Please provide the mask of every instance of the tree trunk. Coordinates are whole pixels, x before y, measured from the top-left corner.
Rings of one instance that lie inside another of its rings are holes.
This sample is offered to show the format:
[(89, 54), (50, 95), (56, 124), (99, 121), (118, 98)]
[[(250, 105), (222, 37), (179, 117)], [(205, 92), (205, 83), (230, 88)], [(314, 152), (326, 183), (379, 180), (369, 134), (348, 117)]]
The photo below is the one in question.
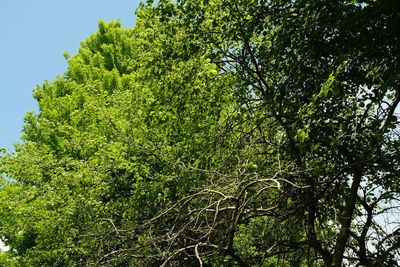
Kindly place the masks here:
[(359, 163), (355, 168), (353, 180), (350, 190), (345, 209), (343, 216), (341, 220), (341, 227), (340, 231), (339, 236), (336, 243), (331, 265), (331, 267), (341, 267), (342, 265), (343, 257), (346, 245), (350, 234), (350, 230), (352, 218), (355, 208), (357, 197), (357, 195), (363, 173), (363, 164)]

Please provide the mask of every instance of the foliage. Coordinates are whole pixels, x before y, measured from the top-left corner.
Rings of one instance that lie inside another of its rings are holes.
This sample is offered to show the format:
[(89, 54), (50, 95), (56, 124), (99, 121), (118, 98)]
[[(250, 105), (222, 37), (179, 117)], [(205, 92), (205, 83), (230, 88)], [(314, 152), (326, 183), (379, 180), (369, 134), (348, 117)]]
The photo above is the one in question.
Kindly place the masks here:
[(40, 112), (26, 114), (22, 144), (16, 146), (16, 152), (1, 157), (1, 171), (13, 179), (4, 179), (0, 193), (0, 235), (11, 248), (0, 260), (14, 262), (19, 266), (296, 266), (396, 266), (399, 259), (400, 234), (397, 215), (400, 189), (398, 185), (400, 140), (398, 119), (399, 93), (399, 29), (400, 7), (396, 1), (340, 1), (188, 0), (172, 1), (162, 0), (155, 4), (150, 0), (138, 9), (136, 26), (130, 29), (122, 29), (119, 22), (99, 22), (99, 30), (83, 42), (78, 53), (68, 59), (68, 70), (52, 82), (46, 82), (34, 91)]

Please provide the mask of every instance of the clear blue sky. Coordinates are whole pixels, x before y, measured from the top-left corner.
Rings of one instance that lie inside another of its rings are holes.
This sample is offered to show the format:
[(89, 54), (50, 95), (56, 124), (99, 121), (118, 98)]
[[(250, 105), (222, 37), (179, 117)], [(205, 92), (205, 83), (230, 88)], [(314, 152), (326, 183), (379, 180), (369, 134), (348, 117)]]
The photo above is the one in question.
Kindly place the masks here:
[(9, 149), (13, 149), (13, 144), (19, 141), (25, 113), (37, 109), (37, 105), (32, 97), (32, 91), (45, 80), (51, 81), (58, 75), (63, 73), (66, 69), (66, 61), (63, 56), (64, 51), (68, 51), (72, 56), (78, 49), (81, 41), (88, 37), (97, 30), (97, 22), (101, 19), (107, 21), (121, 19), (123, 28), (134, 26), (135, 16), (134, 12), (139, 4), (140, 0), (34, 0), (0, 0), (0, 146)]

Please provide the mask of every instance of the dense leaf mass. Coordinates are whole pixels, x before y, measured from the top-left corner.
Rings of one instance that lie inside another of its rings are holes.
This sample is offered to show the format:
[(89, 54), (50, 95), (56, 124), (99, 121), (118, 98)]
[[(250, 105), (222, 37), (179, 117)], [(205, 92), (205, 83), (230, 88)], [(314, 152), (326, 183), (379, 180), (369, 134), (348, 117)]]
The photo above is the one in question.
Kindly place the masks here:
[(26, 114), (22, 144), (16, 145), (15, 153), (1, 155), (0, 167), (4, 177), (0, 192), (0, 236), (10, 250), (0, 254), (0, 264), (11, 266), (400, 266), (400, 189), (399, 185), (400, 159), (399, 105), (400, 99), (400, 2), (393, 0), (342, 0), (338, 1), (280, 0), (161, 0), (156, 3), (149, 1), (138, 8), (136, 26), (122, 29), (119, 22), (99, 22), (98, 31), (83, 42), (77, 54), (68, 59), (68, 70), (51, 82), (45, 82), (34, 91), (40, 112)]

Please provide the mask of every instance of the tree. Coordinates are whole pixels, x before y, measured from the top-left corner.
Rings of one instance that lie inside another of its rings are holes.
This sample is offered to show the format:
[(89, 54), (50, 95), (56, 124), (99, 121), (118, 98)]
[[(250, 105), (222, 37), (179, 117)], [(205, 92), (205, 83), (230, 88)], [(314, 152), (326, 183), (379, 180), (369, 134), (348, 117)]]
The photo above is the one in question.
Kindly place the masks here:
[(1, 169), (12, 181), (4, 181), (0, 196), (0, 233), (18, 264), (25, 266), (193, 266), (235, 265), (244, 266), (340, 266), (344, 265), (381, 266), (398, 266), (400, 243), (398, 218), (385, 221), (386, 216), (395, 216), (398, 209), (399, 139), (398, 117), (399, 93), (399, 4), (395, 1), (298, 1), (186, 0), (174, 2), (162, 0), (155, 4), (149, 1), (138, 9), (136, 27), (122, 30), (118, 22), (99, 22), (99, 30), (83, 43), (78, 53), (68, 59), (68, 71), (53, 82), (37, 87), (35, 94), (41, 112), (27, 115), (22, 144), (16, 147), (16, 153), (1, 158)]
[[(378, 230), (380, 226), (374, 219), (382, 210), (381, 201), (397, 202), (398, 191), (392, 178), (398, 174), (398, 142), (397, 119), (394, 113), (399, 102), (398, 77), (395, 73), (398, 68), (397, 57), (399, 31), (394, 26), (399, 15), (398, 4), (392, 1), (367, 1), (356, 3), (352, 1), (341, 1), (329, 4), (319, 1), (252, 1), (214, 1), (206, 5), (195, 5), (195, 1), (181, 1), (176, 6), (164, 2), (159, 9), (161, 19), (179, 20), (188, 30), (213, 47), (215, 61), (224, 72), (234, 72), (240, 79), (238, 86), (247, 93), (242, 102), (252, 106), (250, 110), (261, 109), (263, 113), (259, 121), (268, 120), (279, 127), (283, 136), (281, 144), (269, 148), (288, 161), (293, 162), (301, 176), (294, 182), (308, 187), (304, 190), (299, 190), (290, 196), (295, 205), (289, 207), (290, 218), (304, 225), (305, 238), (293, 243), (289, 240), (277, 240), (275, 253), (287, 254), (285, 247), (307, 247), (319, 255), (314, 260), (321, 257), (326, 265), (342, 266), (343, 257), (365, 265), (392, 264), (398, 248), (397, 233)], [(267, 137), (271, 127), (261, 124), (256, 125)], [(374, 238), (386, 236), (377, 242), (381, 248), (370, 248)], [(388, 244), (384, 245), (386, 238), (392, 239)], [(274, 142), (264, 140), (268, 145)]]

